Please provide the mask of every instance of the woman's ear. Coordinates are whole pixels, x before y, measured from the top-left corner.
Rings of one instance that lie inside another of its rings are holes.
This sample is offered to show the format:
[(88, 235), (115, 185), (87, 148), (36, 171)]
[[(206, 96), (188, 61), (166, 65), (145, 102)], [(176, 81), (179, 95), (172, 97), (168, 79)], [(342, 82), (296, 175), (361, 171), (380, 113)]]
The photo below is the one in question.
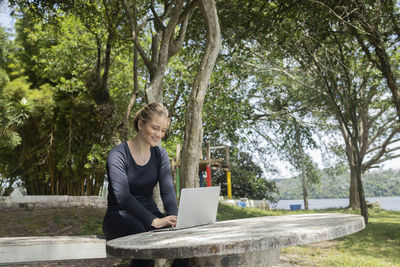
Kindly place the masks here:
[(138, 121), (138, 130), (140, 131), (143, 125), (143, 122), (140, 118)]

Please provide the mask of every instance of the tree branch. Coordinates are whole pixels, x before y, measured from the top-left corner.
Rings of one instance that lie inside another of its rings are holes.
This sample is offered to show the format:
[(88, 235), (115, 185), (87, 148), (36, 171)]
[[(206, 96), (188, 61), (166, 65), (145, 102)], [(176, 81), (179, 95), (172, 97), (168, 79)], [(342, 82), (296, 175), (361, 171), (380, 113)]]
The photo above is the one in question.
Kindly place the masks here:
[(161, 18), (160, 18), (155, 10), (154, 5), (154, 0), (152, 0), (150, 6), (152, 13), (155, 19), (155, 23), (154, 21), (155, 27), (157, 32), (161, 30), (162, 32), (165, 28), (165, 27)]
[(387, 156), (378, 160), (371, 164), (370, 165), (370, 161), (367, 162), (363, 164), (362, 168), (362, 172), (364, 172), (368, 170), (369, 169), (374, 168), (374, 165), (382, 163), (393, 159), (400, 158), (400, 154), (396, 154), (398, 155)]
[(194, 4), (193, 6), (193, 10), (192, 8), (190, 13), (189, 11), (181, 23), (181, 25), (178, 37), (175, 41), (174, 38), (171, 38), (168, 55), (169, 58), (173, 56), (178, 53), (182, 46), (184, 41), (187, 29), (188, 23), (189, 20), (193, 11), (196, 6)]
[[(135, 21), (131, 12), (128, 5), (127, 0), (123, 0), (123, 4), (128, 17), (129, 25), (131, 31), (132, 37), (131, 37), (140, 55), (148, 69), (151, 70), (154, 68), (152, 62), (147, 56), (137, 37), (137, 29), (135, 26)], [(135, 5), (134, 8), (136, 8)]]
[(369, 161), (362, 165), (362, 168), (366, 168), (367, 169), (372, 165), (376, 164), (382, 156), (386, 153), (387, 153), (387, 146), (392, 143), (391, 142), (392, 138), (400, 131), (400, 129), (395, 129), (397, 130), (393, 130), (389, 136), (386, 139), (382, 145), (378, 148), (375, 150), (379, 150)]

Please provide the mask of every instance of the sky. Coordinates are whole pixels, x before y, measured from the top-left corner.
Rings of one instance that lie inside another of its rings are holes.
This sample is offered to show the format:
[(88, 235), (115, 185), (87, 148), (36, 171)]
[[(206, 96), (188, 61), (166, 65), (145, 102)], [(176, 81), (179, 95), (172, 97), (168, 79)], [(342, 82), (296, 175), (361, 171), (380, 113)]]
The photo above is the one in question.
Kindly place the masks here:
[(0, 24), (2, 27), (12, 29), (13, 25), (13, 20), (10, 16), (10, 11), (7, 5), (7, 1), (5, 1), (1, 4), (0, 5)]

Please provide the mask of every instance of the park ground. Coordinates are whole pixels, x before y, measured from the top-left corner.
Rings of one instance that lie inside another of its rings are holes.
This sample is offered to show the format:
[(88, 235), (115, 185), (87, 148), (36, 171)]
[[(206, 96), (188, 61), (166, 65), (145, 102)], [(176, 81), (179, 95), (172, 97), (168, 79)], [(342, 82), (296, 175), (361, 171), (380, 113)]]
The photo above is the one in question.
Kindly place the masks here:
[[(369, 223), (363, 231), (340, 239), (302, 246), (291, 247), (282, 249), (279, 261), (273, 267), (306, 266), (328, 266), (373, 267), (400, 267), (400, 212), (375, 209), (370, 211)], [(105, 210), (96, 208), (67, 208), (60, 209), (24, 210), (2, 211), (0, 218), (0, 237), (55, 235), (102, 235), (101, 225)], [(285, 211), (281, 210), (271, 211), (234, 207), (221, 204), (218, 211), (218, 220), (225, 220), (252, 217), (321, 212), (335, 212), (354, 213), (354, 212), (342, 209), (335, 209), (312, 211)], [(46, 264), (42, 263), (14, 265), (19, 267), (28, 266), (123, 266), (125, 262), (119, 259), (72, 261), (55, 262)]]

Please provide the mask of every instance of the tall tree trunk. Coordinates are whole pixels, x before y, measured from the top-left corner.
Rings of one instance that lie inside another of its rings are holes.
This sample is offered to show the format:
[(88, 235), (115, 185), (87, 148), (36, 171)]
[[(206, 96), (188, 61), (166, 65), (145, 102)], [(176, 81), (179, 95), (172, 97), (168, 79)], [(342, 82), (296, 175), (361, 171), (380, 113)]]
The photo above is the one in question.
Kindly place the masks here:
[(359, 197), (360, 206), (361, 210), (361, 214), (364, 218), (365, 224), (369, 223), (368, 222), (369, 215), (365, 197), (364, 190), (361, 178), (362, 174), (362, 160), (360, 156), (358, 149), (354, 150), (354, 155), (355, 159), (357, 184), (357, 190)]
[(295, 120), (296, 140), (296, 141), (300, 158), (301, 172), (301, 178), (303, 193), (304, 208), (307, 210), (309, 209), (308, 196), (307, 187), (306, 176), (305, 165), (304, 154), (300, 136), (301, 134), (297, 123)]
[(213, 0), (200, 0), (200, 6), (207, 30), (207, 36), (206, 49), (199, 67), (190, 96), (188, 106), (186, 113), (185, 138), (182, 151), (181, 178), (183, 182), (183, 187), (198, 187), (199, 183), (198, 180), (199, 156), (201, 148), (203, 135), (202, 128), (202, 109), (208, 85), (216, 60), (221, 44), (220, 26), (215, 1)]
[[(162, 95), (163, 82), (164, 72), (162, 73), (157, 73), (153, 79), (151, 80), (150, 85), (146, 88), (145, 92), (146, 91), (147, 102), (150, 103), (156, 102), (161, 103), (163, 103), (163, 93)], [(165, 71), (165, 70), (166, 69), (162, 70)]]
[(358, 193), (356, 169), (355, 168), (354, 163), (351, 163), (349, 164), (350, 168), (350, 179), (349, 198), (349, 208), (353, 210), (356, 210), (360, 208), (359, 194)]
[(345, 142), (345, 146), (347, 159), (349, 165), (350, 173), (350, 177), (349, 200), (349, 208), (355, 210), (359, 208), (359, 198), (357, 188), (357, 187), (356, 165), (353, 152), (355, 148), (354, 148), (350, 135), (351, 135), (343, 122), (342, 118), (338, 115), (337, 114), (337, 119), (339, 123), (339, 128), (341, 131)]
[(304, 156), (302, 150), (303, 149), (300, 149), (301, 167), (302, 169), (301, 174), (302, 184), (303, 192), (303, 196), (304, 206), (307, 211), (309, 208), (308, 194), (307, 187), (306, 177), (305, 170)]

